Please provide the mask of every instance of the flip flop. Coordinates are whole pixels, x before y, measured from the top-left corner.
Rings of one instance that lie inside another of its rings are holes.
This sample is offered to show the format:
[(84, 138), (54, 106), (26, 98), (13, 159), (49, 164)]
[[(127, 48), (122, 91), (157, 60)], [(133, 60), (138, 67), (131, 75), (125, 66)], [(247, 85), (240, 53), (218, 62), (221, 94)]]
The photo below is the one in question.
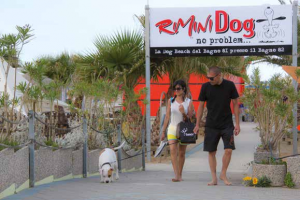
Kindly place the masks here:
[(167, 144), (167, 142), (161, 141), (160, 145), (159, 146), (156, 150), (154, 157), (158, 157), (160, 155), (164, 148)]

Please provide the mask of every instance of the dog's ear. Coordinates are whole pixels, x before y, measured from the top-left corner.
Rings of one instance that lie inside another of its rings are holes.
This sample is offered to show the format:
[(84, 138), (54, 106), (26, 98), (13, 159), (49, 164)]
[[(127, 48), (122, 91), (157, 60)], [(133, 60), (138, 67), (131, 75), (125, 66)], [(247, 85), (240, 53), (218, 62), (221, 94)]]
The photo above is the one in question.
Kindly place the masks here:
[(102, 169), (99, 170), (100, 175), (102, 175), (104, 170)]
[(112, 176), (113, 171), (112, 167), (110, 170), (109, 168), (108, 175), (108, 176)]

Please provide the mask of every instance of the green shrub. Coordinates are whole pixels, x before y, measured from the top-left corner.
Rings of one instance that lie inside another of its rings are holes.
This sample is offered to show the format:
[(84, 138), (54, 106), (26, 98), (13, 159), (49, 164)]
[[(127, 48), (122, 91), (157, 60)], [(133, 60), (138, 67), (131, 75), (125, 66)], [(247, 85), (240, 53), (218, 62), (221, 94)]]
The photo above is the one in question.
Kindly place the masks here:
[(290, 188), (294, 188), (295, 187), (295, 183), (294, 183), (290, 172), (288, 172), (285, 177), (285, 178), (284, 182), (286, 186)]
[(284, 161), (282, 161), (282, 159), (275, 160), (274, 158), (270, 158), (269, 160), (262, 160), (260, 164), (259, 162), (258, 164), (271, 165), (286, 165), (286, 162)]
[(258, 184), (257, 182), (256, 187), (270, 187), (271, 185), (271, 181), (267, 176), (263, 176), (258, 178)]
[[(45, 141), (45, 145), (53, 147), (59, 147), (59, 146), (56, 142), (51, 139), (49, 139)], [(54, 149), (53, 150), (54, 152)]]
[[(6, 140), (0, 140), (0, 143), (10, 146), (17, 146), (20, 144), (18, 142), (8, 139), (4, 139)], [(7, 147), (0, 146), (0, 151), (1, 151)], [(17, 149), (15, 149), (15, 151), (19, 150), (19, 148)]]

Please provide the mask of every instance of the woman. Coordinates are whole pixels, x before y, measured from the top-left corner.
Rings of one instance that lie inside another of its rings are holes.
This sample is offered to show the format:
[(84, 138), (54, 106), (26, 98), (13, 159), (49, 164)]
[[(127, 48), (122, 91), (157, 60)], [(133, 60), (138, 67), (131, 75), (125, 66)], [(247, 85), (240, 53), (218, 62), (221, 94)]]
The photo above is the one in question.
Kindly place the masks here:
[[(172, 164), (175, 176), (172, 180), (174, 182), (178, 182), (182, 181), (182, 172), (185, 160), (186, 145), (181, 144), (178, 140), (176, 136), (176, 130), (178, 123), (189, 118), (191, 118), (194, 113), (194, 108), (192, 102), (192, 100), (186, 97), (187, 89), (185, 81), (181, 80), (174, 81), (173, 87), (175, 91), (175, 96), (168, 100), (167, 110), (165, 119), (164, 124), (162, 130), (161, 140), (164, 140), (165, 136), (166, 129), (169, 123), (167, 135), (167, 137), (170, 148)], [(169, 124), (170, 117), (171, 119), (170, 124)]]

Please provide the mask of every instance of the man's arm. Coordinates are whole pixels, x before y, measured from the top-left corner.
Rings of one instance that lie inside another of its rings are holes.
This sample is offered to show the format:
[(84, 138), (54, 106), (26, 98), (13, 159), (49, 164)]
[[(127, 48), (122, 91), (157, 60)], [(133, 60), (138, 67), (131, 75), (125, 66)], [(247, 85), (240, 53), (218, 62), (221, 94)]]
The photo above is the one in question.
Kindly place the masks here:
[(204, 105), (205, 102), (204, 101), (200, 101), (200, 102), (197, 113), (197, 118), (196, 125), (194, 129), (194, 133), (197, 134), (199, 129), (201, 120), (203, 115)]
[(238, 98), (234, 99), (232, 99), (233, 104), (233, 108), (235, 117), (235, 128), (234, 132), (236, 136), (240, 133), (240, 126), (239, 115), (239, 111)]

